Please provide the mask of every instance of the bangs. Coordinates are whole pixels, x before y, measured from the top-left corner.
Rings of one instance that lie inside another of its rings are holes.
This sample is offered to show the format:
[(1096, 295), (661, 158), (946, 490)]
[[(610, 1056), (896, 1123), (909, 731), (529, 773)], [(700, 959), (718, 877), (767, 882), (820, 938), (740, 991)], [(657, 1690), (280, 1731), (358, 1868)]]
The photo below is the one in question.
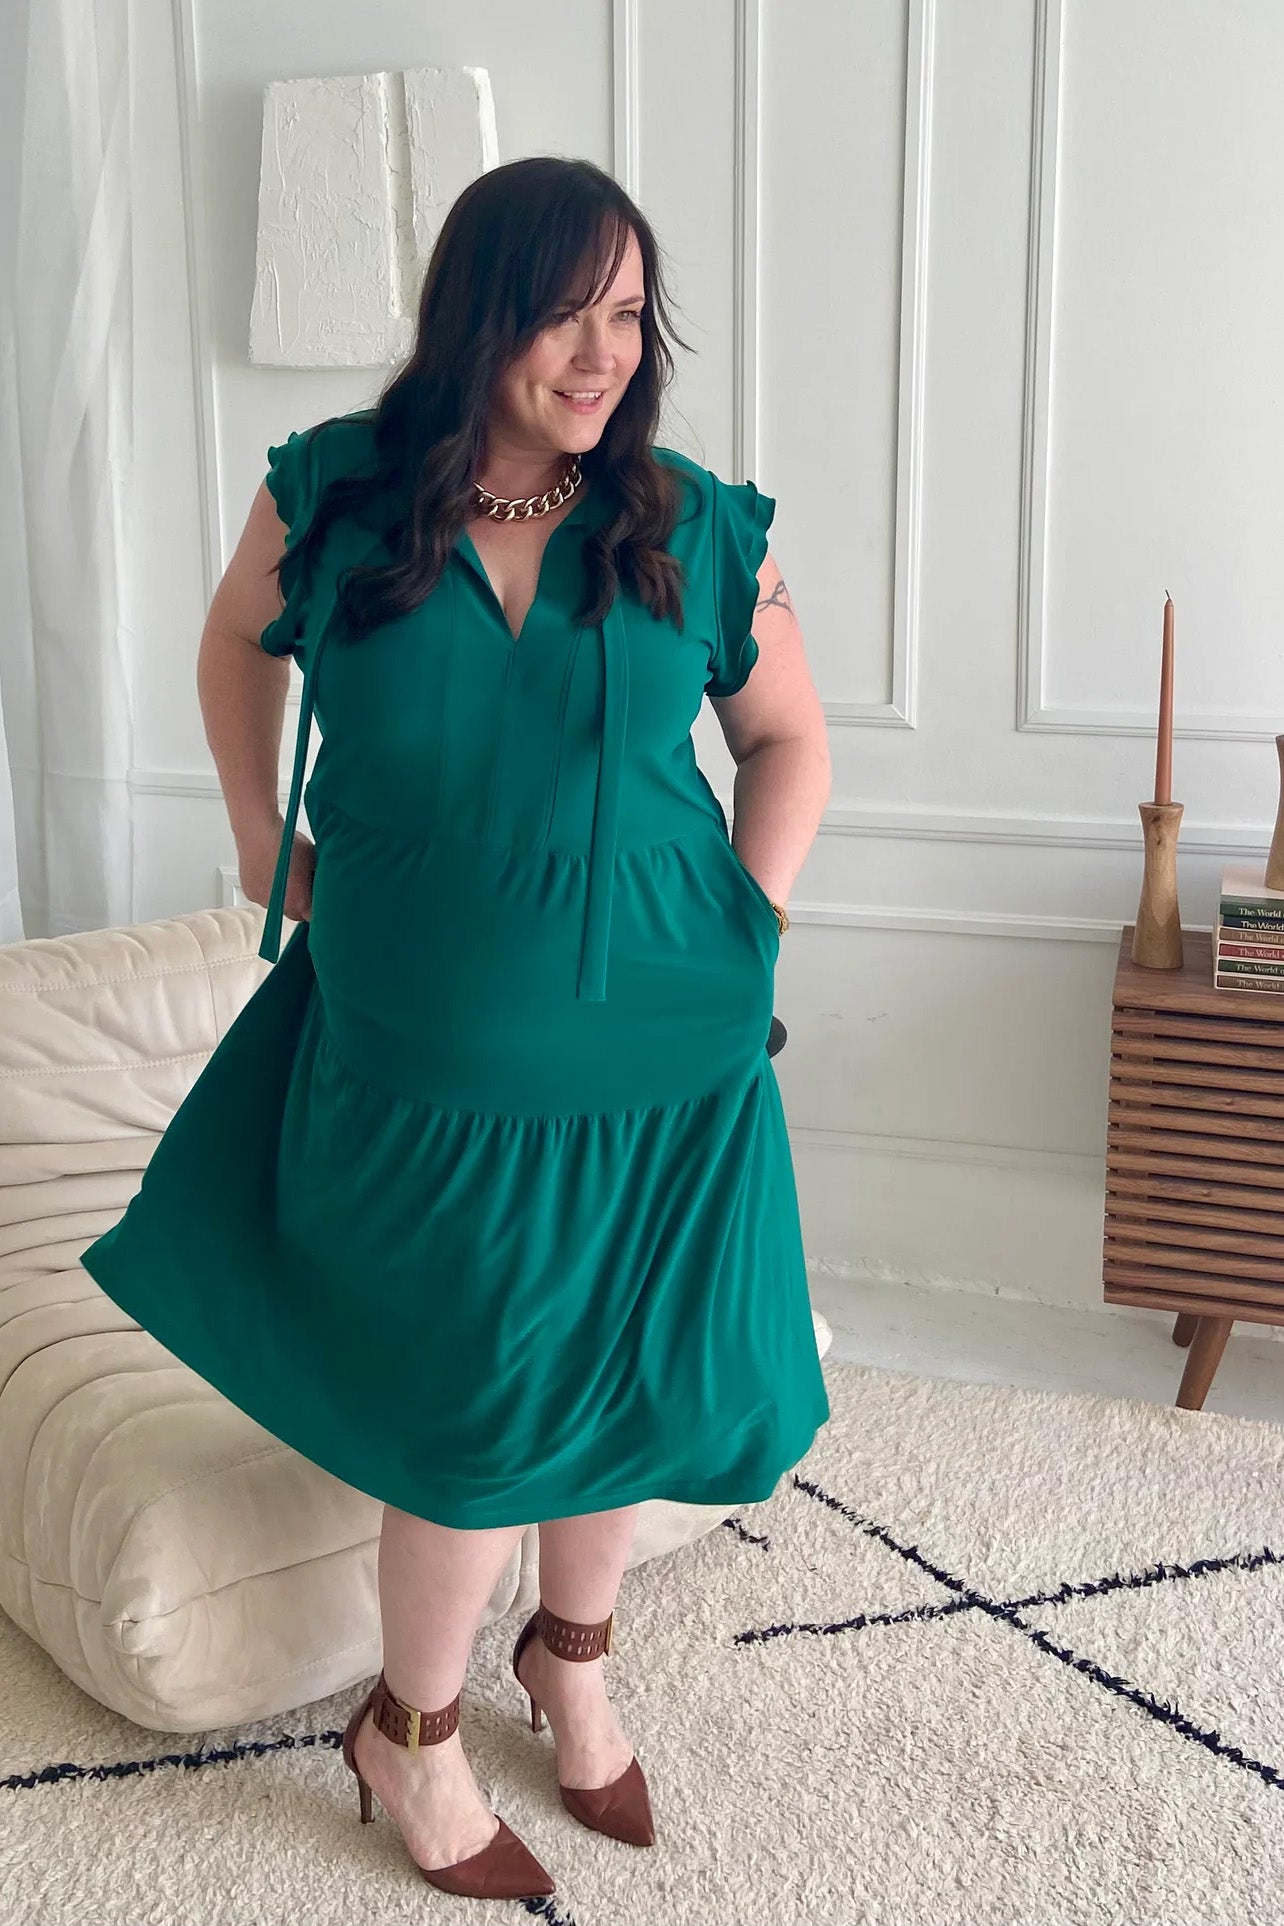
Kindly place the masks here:
[(618, 272), (628, 245), (630, 229), (621, 215), (612, 210), (604, 219), (597, 233), (593, 250), (582, 253), (573, 274), (568, 274), (568, 282), (559, 305), (578, 308), (587, 307), (599, 300)]

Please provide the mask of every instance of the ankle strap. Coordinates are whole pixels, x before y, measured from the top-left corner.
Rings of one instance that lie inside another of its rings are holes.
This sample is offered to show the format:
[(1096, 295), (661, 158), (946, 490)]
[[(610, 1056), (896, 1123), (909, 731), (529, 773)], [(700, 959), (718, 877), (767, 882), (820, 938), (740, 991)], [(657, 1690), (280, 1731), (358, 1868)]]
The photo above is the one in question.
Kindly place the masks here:
[(381, 1670), (373, 1701), (373, 1715), (376, 1726), (389, 1739), (414, 1751), (421, 1745), (440, 1743), (452, 1736), (459, 1724), (460, 1694), (456, 1696), (450, 1705), (436, 1712), (427, 1712), (411, 1706), (392, 1693)]
[(584, 1624), (566, 1620), (555, 1615), (541, 1602), (537, 1616), (537, 1632), (545, 1646), (555, 1655), (568, 1660), (586, 1661), (612, 1652), (613, 1613), (598, 1624)]

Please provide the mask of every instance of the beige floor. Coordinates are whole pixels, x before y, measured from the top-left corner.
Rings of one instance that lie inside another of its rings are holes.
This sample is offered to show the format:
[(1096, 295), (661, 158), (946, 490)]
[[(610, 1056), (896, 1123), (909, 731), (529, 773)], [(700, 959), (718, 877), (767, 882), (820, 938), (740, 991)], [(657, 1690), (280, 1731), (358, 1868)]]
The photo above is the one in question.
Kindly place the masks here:
[[(1167, 1313), (1126, 1313), (1121, 1309), (1057, 1309), (987, 1294), (922, 1288), (878, 1280), (853, 1281), (813, 1275), (811, 1299), (834, 1327), (833, 1358), (937, 1378), (1036, 1389), (1143, 1398), (1168, 1406), (1175, 1401), (1186, 1356), (1171, 1340), (1172, 1321)], [(1268, 1328), (1237, 1322), (1204, 1406), (1205, 1410), (1278, 1422), (1284, 1421), (1284, 1343), (1267, 1335)]]

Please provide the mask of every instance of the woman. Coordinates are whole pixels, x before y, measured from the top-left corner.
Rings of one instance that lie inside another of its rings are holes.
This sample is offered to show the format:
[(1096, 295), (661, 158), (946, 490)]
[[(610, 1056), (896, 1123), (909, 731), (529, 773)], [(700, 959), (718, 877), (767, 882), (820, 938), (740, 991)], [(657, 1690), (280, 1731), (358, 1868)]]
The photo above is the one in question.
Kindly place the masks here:
[[(453, 205), (428, 265), (413, 355), (373, 408), (325, 422), (277, 447), (209, 614), (197, 676), (249, 897), (269, 904), (261, 954), (275, 961), (282, 915), (297, 928), (171, 1121), (123, 1220), (84, 1255), (88, 1270), (136, 1319), (279, 1438), (384, 1504), (378, 1564), (384, 1667), (343, 1739), (366, 1820), (377, 1792), (428, 1881), (453, 1893), (534, 1897), (553, 1882), (482, 1798), (457, 1738), (459, 1695), (480, 1615), (525, 1526), (540, 1521), (540, 1610), (522, 1630), (512, 1661), (537, 1729), (548, 1714), (564, 1805), (585, 1824), (639, 1846), (655, 1838), (644, 1776), (606, 1696), (602, 1665), (637, 1506), (647, 1496), (734, 1507), (766, 1498), (830, 1414), (811, 1322), (789, 1145), (767, 1043), (784, 901), (814, 836), (830, 783), (824, 723), (789, 600), (765, 540), (775, 502), (653, 443), (673, 357), (656, 243), (643, 215), (610, 177), (588, 163), (536, 157), (486, 172)], [(690, 727), (707, 692), (737, 761), (735, 839), (694, 758)], [(293, 784), (284, 820), (275, 806), (279, 738), (290, 654), (305, 668)], [(313, 707), (323, 736), (306, 796), (315, 845), (294, 829)]]

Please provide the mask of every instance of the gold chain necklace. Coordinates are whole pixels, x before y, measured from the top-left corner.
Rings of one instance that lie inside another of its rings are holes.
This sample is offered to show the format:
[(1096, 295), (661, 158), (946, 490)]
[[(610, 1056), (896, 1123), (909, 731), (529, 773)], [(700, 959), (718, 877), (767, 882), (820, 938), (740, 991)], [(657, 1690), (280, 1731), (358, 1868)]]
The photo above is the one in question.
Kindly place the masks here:
[(479, 507), (489, 518), (499, 521), (529, 519), (547, 514), (570, 498), (581, 485), (582, 477), (578, 457), (573, 457), (563, 478), (553, 487), (541, 494), (523, 499), (502, 498), (485, 489), (480, 483), (473, 483)]

